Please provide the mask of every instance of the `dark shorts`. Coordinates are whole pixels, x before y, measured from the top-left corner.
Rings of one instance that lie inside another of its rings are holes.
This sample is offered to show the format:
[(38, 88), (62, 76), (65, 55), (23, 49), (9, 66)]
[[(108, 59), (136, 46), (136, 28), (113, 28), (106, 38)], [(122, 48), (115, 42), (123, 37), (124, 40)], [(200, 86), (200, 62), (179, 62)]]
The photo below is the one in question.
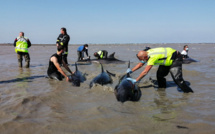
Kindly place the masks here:
[(55, 73), (48, 74), (49, 78), (59, 80), (57, 81), (62, 81), (63, 79), (63, 77), (61, 73), (59, 72), (53, 72)]

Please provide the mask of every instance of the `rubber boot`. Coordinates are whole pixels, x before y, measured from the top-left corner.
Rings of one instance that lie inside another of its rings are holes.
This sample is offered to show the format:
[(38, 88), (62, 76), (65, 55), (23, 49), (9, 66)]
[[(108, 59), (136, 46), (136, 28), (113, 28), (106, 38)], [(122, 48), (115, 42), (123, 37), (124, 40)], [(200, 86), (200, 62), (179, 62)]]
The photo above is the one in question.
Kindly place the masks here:
[(18, 61), (18, 64), (21, 69), (22, 67), (22, 61)]
[(26, 62), (25, 67), (25, 68), (29, 68), (30, 64), (30, 62)]

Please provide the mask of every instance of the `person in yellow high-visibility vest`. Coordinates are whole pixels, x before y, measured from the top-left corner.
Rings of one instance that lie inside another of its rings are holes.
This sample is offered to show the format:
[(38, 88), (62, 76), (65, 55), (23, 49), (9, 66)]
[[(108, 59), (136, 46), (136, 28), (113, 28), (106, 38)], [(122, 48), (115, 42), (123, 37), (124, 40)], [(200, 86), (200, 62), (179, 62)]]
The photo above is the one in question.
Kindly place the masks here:
[(19, 35), (20, 36), (16, 38), (14, 42), (15, 51), (17, 54), (18, 61), (19, 67), (22, 67), (22, 62), (24, 56), (25, 59), (25, 63), (26, 61), (25, 67), (28, 68), (29, 68), (30, 64), (30, 56), (28, 52), (28, 48), (31, 47), (31, 43), (29, 39), (26, 37), (24, 37), (24, 32), (20, 32)]
[(128, 78), (126, 79), (134, 83), (135, 83), (141, 80), (150, 70), (154, 65), (159, 65), (158, 72), (157, 70), (157, 75), (158, 87), (161, 88), (166, 88), (166, 80), (164, 77), (168, 75), (169, 71), (170, 72), (173, 79), (176, 84), (181, 88), (183, 92), (187, 93), (189, 92), (193, 92), (193, 90), (187, 85), (182, 76), (182, 61), (183, 63), (182, 55), (177, 51), (176, 50), (169, 47), (163, 48), (165, 47), (158, 47), (160, 48), (156, 48), (150, 49), (146, 51), (139, 51), (137, 55), (137, 57), (140, 61), (132, 70), (130, 69), (127, 70), (127, 73), (131, 73), (137, 70), (142, 67), (145, 63), (147, 63), (146, 67), (136, 79)]
[(108, 52), (105, 50), (101, 50), (100, 51), (93, 53), (95, 54), (93, 55), (99, 59), (107, 59), (108, 55)]

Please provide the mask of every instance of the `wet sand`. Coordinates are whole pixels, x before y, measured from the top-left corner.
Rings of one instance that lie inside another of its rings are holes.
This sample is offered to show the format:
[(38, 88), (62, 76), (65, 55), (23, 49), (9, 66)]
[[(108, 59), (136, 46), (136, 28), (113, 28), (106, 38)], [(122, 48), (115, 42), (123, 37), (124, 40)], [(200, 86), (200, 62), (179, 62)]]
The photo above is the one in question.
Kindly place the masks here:
[[(142, 80), (140, 84), (142, 96), (139, 102), (126, 102), (122, 104), (116, 100), (113, 90), (117, 83), (119, 78), (127, 69), (127, 63), (123, 64), (105, 64), (104, 69), (116, 74), (113, 84), (102, 86), (98, 85), (89, 90), (89, 84), (92, 79), (99, 74), (101, 70), (99, 64), (83, 65), (78, 66), (80, 71), (87, 74), (87, 80), (78, 87), (73, 87), (71, 83), (66, 82), (65, 80), (61, 82), (44, 78), (47, 70), (49, 57), (57, 51), (55, 45), (33, 45), (29, 50), (31, 61), (31, 67), (28, 69), (24, 68), (22, 69), (18, 68), (17, 58), (12, 45), (1, 45), (0, 60), (1, 61), (0, 68), (1, 75), (0, 82), (0, 130), (1, 134), (10, 134), (14, 133), (23, 134), (29, 133), (34, 134), (60, 134), (83, 133), (93, 133), (97, 134), (104, 133), (118, 133), (122, 134), (141, 133), (149, 133), (180, 134), (184, 133), (195, 134), (208, 134), (215, 133), (215, 82), (214, 84), (215, 76), (215, 44), (188, 44), (190, 48), (189, 56), (200, 61), (196, 63), (183, 65), (183, 76), (186, 81), (190, 82), (190, 86), (195, 92), (186, 94), (179, 92), (170, 75), (166, 76), (169, 87), (164, 90), (158, 90), (150, 85), (149, 77), (156, 78), (156, 73), (157, 67), (153, 67), (147, 76)], [(109, 53), (116, 52), (115, 56), (120, 60), (131, 61), (131, 67), (138, 63), (136, 53), (148, 46), (153, 47), (171, 47), (180, 51), (185, 44), (111, 44), (109, 45), (89, 45), (89, 53), (92, 57), (94, 52), (103, 49), (107, 50)], [(77, 58), (76, 52), (78, 45), (71, 45), (69, 48), (68, 62), (73, 65)], [(140, 69), (131, 75), (136, 78), (143, 69)], [(74, 70), (74, 66), (69, 67)]]

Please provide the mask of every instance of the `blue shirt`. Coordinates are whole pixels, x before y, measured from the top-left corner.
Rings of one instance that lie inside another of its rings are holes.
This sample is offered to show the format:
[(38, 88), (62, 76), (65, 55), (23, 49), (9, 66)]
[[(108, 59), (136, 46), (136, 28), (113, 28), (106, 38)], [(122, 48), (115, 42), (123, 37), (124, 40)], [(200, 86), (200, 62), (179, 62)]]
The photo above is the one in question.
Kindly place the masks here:
[(79, 47), (78, 47), (77, 51), (79, 52), (83, 51), (84, 47), (84, 45)]

